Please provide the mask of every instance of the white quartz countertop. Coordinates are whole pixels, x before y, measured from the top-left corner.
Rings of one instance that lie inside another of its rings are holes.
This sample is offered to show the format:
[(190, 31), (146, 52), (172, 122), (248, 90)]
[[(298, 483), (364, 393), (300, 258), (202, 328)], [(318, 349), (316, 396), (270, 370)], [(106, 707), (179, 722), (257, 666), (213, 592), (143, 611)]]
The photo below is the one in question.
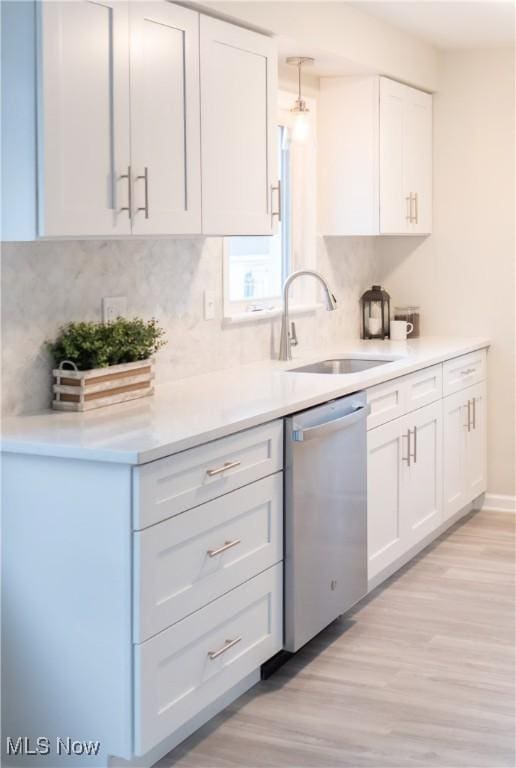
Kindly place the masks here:
[[(2, 452), (31, 454), (131, 464), (142, 464), (365, 388), (490, 345), (487, 338), (423, 338), (404, 342), (347, 340), (338, 346), (299, 356), (288, 362), (270, 361), (255, 363), (158, 385), (154, 396), (84, 413), (48, 411), (37, 414), (5, 418), (2, 424)], [(289, 369), (320, 360), (350, 356), (367, 357), (371, 355), (395, 360), (355, 374), (337, 374), (292, 373)]]

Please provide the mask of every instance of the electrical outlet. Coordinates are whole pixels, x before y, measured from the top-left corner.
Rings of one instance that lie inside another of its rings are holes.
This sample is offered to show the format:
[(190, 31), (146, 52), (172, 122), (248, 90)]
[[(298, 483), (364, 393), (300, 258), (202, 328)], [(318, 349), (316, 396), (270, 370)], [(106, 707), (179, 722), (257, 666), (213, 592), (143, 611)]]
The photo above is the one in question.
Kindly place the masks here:
[(119, 317), (125, 317), (127, 310), (127, 301), (126, 297), (106, 297), (102, 299), (102, 314), (103, 322), (106, 323), (115, 321)]
[(209, 320), (214, 319), (215, 315), (215, 292), (206, 290), (204, 293), (204, 319)]

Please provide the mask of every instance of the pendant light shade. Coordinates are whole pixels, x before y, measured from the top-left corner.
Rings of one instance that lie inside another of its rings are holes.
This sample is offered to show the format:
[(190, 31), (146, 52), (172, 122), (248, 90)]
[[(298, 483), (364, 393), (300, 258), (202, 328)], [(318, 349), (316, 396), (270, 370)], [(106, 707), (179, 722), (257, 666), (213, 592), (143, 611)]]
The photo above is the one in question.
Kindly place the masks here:
[(313, 137), (312, 116), (302, 96), (302, 65), (313, 64), (314, 59), (309, 57), (290, 57), (286, 59), (287, 64), (298, 67), (298, 96), (291, 110), (292, 122), (289, 134), (289, 140), (293, 143), (305, 144), (313, 142)]

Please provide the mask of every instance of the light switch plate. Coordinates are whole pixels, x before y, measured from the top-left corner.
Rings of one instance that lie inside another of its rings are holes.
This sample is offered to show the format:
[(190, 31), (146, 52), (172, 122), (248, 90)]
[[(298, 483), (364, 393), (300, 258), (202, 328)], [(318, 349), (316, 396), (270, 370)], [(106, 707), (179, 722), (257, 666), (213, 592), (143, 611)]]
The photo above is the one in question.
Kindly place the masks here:
[(119, 317), (125, 317), (127, 310), (127, 298), (122, 296), (120, 297), (104, 297), (102, 300), (102, 314), (103, 322), (106, 323), (115, 321)]
[(206, 290), (204, 293), (204, 319), (209, 320), (214, 319), (215, 315), (215, 292)]

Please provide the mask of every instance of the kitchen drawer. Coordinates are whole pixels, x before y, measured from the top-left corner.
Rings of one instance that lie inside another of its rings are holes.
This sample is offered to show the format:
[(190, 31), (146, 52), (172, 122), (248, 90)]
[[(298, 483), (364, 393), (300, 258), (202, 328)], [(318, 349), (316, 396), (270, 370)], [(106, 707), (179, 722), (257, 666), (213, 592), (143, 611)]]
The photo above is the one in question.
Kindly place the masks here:
[(485, 349), (483, 349), (446, 361), (443, 365), (443, 394), (446, 396), (485, 379), (486, 375), (487, 354)]
[(438, 400), (442, 397), (443, 383), (442, 365), (438, 364), (378, 385), (367, 390), (367, 401), (370, 406), (370, 411), (367, 422), (367, 429), (372, 429), (419, 408)]
[(135, 468), (133, 472), (134, 528), (140, 529), (161, 521), (269, 475), (281, 470), (283, 465), (283, 425), (281, 420), (277, 420)]
[(404, 377), (403, 384), (405, 391), (405, 412), (409, 412), (438, 400), (442, 398), (442, 364), (438, 364), (415, 372)]
[(283, 474), (277, 473), (134, 534), (134, 642), (140, 642), (157, 633), (283, 559)]
[(137, 755), (143, 754), (256, 669), (282, 648), (282, 565), (278, 564), (208, 605), (177, 624), (135, 647), (135, 751)]
[(404, 386), (404, 377), (400, 377), (375, 386), (367, 389), (367, 401), (370, 407), (370, 411), (367, 420), (367, 430), (371, 429), (401, 416), (404, 412), (405, 393)]

